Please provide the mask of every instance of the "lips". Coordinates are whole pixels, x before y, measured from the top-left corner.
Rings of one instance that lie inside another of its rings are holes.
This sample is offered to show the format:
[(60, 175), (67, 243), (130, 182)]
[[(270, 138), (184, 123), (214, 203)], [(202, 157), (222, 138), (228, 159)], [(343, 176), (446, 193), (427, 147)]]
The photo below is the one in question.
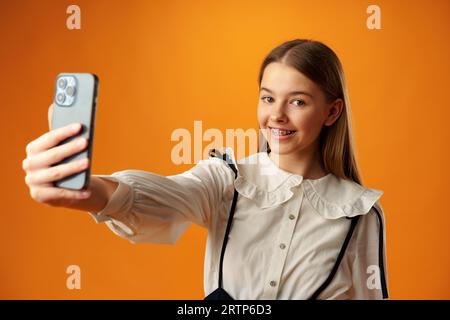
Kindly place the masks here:
[(292, 134), (296, 132), (296, 130), (291, 130), (284, 128), (278, 128), (268, 127), (270, 128), (270, 132), (274, 135), (279, 136), (287, 136)]

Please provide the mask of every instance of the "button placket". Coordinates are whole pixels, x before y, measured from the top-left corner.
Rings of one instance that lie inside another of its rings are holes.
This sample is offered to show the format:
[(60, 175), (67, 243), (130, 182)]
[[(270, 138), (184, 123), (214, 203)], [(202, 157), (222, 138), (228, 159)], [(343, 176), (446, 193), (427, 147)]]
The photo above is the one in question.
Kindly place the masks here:
[[(281, 227), (279, 232), (279, 236), (276, 242), (277, 246), (272, 257), (272, 262), (270, 264), (264, 287), (263, 299), (276, 299), (279, 289), (279, 284), (281, 279), (282, 271), (284, 267), (289, 247), (293, 234), (303, 199), (303, 192), (299, 194), (300, 199), (298, 201), (294, 201), (286, 208), (294, 217), (294, 219), (282, 219)], [(298, 193), (298, 190), (294, 192)], [(296, 212), (296, 215), (292, 214)]]

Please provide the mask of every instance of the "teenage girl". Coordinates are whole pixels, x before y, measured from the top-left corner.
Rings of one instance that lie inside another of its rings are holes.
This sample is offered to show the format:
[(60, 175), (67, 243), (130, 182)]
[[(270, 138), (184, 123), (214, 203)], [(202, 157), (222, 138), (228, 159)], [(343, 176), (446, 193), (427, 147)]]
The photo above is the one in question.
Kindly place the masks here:
[[(104, 222), (116, 234), (132, 242), (175, 243), (192, 222), (208, 229), (208, 235), (204, 265), (204, 284), (206, 299), (387, 299), (383, 209), (378, 202), (383, 191), (363, 187), (357, 165), (352, 138), (351, 115), (343, 69), (337, 55), (326, 45), (317, 41), (296, 39), (282, 44), (272, 50), (262, 63), (259, 76), (259, 100), (257, 114), (260, 129), (268, 144), (264, 150), (237, 161), (231, 148), (210, 151), (209, 159), (202, 160), (189, 170), (177, 175), (165, 176), (138, 170), (126, 170), (107, 175), (93, 175), (86, 191), (76, 191), (54, 187), (52, 182), (87, 169), (87, 160), (53, 166), (57, 162), (86, 148), (87, 141), (80, 138), (58, 147), (59, 142), (78, 133), (81, 127), (77, 124), (49, 131), (27, 145), (27, 158), (22, 162), (31, 197), (41, 203), (87, 211), (99, 222)], [(48, 110), (50, 118), (53, 105)]]

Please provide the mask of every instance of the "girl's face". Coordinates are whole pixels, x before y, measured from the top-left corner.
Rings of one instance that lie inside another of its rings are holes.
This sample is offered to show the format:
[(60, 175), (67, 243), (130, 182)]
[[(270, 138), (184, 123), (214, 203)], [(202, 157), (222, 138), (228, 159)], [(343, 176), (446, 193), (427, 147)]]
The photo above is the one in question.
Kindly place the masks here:
[(326, 102), (325, 95), (319, 86), (294, 68), (278, 62), (273, 62), (266, 66), (261, 82), (258, 109), (258, 119), (260, 128), (270, 147), (271, 151), (278, 155), (296, 153), (314, 145), (318, 138), (323, 126), (333, 124), (342, 112), (343, 102), (341, 98), (331, 103)]

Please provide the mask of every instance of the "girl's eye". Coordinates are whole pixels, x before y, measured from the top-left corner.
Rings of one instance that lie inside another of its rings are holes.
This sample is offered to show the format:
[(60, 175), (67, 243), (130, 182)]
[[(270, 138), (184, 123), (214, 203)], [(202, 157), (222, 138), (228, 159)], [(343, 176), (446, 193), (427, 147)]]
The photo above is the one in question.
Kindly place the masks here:
[(267, 98), (272, 99), (272, 98), (268, 96), (265, 96), (261, 98), (262, 101), (267, 102), (269, 101), (265, 100)]
[(296, 100), (294, 100), (294, 102), (298, 101), (300, 103), (296, 105), (300, 106), (305, 104), (304, 100), (298, 99)]

